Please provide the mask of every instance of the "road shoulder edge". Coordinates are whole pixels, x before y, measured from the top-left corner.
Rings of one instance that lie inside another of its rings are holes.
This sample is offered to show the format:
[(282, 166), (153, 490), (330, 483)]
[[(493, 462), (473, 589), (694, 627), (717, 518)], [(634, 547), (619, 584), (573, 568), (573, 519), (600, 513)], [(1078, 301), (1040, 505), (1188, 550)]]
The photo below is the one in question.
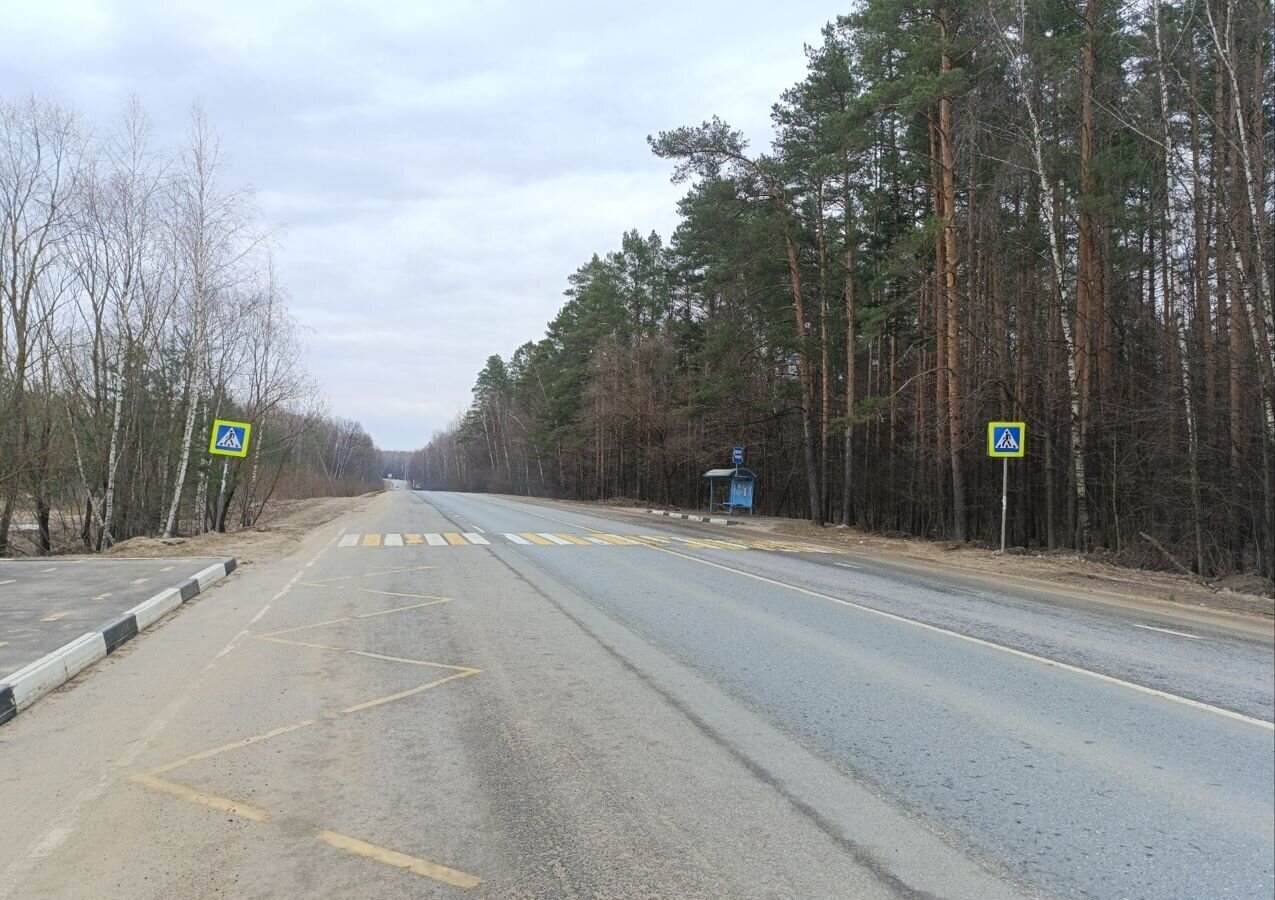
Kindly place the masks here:
[(213, 563), (192, 576), (159, 592), (118, 616), (0, 679), (0, 725), (10, 721), (49, 693), (65, 684), (191, 599), (226, 577), (239, 566), (235, 557), (229, 557)]

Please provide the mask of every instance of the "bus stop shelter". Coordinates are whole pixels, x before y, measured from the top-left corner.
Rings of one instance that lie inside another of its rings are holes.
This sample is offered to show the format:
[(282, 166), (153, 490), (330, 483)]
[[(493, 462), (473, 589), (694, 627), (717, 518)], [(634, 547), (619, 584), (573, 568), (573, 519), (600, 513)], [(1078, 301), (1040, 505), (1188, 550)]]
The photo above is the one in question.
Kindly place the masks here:
[(754, 503), (756, 474), (750, 470), (741, 467), (708, 470), (703, 476), (708, 484), (708, 508), (710, 513), (721, 510), (731, 513), (738, 509), (745, 509), (752, 515)]

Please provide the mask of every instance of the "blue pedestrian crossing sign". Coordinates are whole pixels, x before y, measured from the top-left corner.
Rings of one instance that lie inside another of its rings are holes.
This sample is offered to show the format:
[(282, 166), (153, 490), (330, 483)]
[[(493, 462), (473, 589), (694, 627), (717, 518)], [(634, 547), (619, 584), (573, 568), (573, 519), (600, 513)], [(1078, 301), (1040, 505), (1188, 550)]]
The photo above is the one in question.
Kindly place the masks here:
[(222, 420), (215, 420), (212, 425), (209, 453), (216, 455), (243, 457), (247, 455), (251, 430), (251, 425), (246, 423)]
[(1022, 422), (989, 422), (987, 434), (988, 448), (988, 456), (995, 458), (1017, 458), (1025, 456), (1026, 442), (1026, 424)]

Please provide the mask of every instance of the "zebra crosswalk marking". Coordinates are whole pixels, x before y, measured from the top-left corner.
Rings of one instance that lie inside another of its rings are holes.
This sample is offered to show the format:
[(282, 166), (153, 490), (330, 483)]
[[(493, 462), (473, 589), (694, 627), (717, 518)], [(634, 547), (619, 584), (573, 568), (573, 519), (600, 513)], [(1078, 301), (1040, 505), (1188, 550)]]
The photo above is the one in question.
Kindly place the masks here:
[(487, 546), (503, 544), (546, 547), (573, 546), (636, 546), (661, 547), (674, 546), (691, 549), (740, 552), (749, 550), (782, 553), (837, 553), (833, 548), (776, 540), (750, 539), (734, 541), (717, 538), (658, 535), (623, 535), (595, 532), (585, 534), (533, 532), (488, 534), (484, 532), (473, 531), (461, 533), (347, 533), (339, 538), (337, 546), (362, 548), (419, 546), (423, 544), (432, 547)]

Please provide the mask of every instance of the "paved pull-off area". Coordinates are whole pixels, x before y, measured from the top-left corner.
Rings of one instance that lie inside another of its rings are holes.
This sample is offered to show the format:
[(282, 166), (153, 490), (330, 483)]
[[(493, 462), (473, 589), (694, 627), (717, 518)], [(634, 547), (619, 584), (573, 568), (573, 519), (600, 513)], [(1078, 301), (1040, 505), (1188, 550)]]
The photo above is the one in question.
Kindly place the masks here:
[(0, 684), (6, 676), (165, 589), (181, 583), (217, 561), (212, 558), (110, 559), (79, 557), (70, 559), (59, 558), (0, 560)]
[(153, 633), (0, 729), (0, 897), (970, 898), (1270, 898), (1275, 887), (1274, 657), (1270, 637), (1247, 630), (1060, 603), (890, 571), (861, 558), (672, 521), (641, 523), (505, 498), (395, 491), (316, 533), (288, 558), (239, 571)]

